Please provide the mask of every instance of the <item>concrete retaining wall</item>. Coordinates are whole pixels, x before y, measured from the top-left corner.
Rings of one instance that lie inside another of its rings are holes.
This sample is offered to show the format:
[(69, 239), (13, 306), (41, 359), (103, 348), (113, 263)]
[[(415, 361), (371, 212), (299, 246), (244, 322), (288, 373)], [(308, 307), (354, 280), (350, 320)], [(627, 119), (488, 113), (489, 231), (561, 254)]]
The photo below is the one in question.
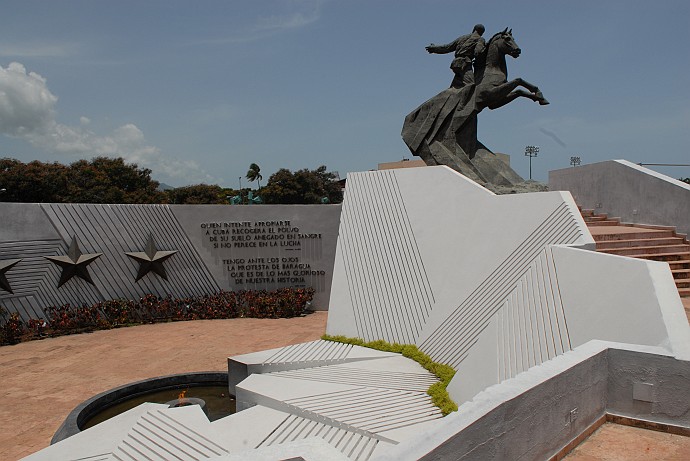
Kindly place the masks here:
[(620, 217), (623, 222), (675, 226), (679, 233), (690, 234), (690, 185), (643, 167), (624, 160), (613, 160), (572, 168), (557, 170), (549, 172), (549, 190), (570, 191), (578, 205), (586, 209), (593, 209), (599, 213), (607, 213), (613, 217)]
[(644, 354), (634, 351), (622, 349), (610, 349), (608, 354), (609, 358), (607, 400), (607, 411), (621, 416), (690, 428), (690, 400), (688, 393), (690, 386), (690, 361), (659, 354)]
[[(0, 203), (0, 267), (3, 284), (0, 288), (0, 305), (10, 312), (18, 312), (24, 319), (44, 317), (43, 309), (50, 306), (93, 304), (100, 301), (122, 298), (135, 300), (144, 295), (183, 297), (209, 294), (222, 290), (271, 290), (283, 287), (313, 287), (316, 291), (313, 307), (322, 311), (328, 308), (341, 205), (285, 205), (237, 206), (205, 205), (128, 205)], [(65, 256), (74, 239), (83, 254), (102, 254), (86, 267), (93, 284), (76, 275), (59, 286), (63, 269), (46, 257)], [(138, 279), (140, 264), (126, 253), (145, 252), (149, 236), (153, 237), (156, 251), (177, 251), (162, 263), (168, 280), (151, 271)], [(8, 268), (3, 267), (18, 259), (22, 261)]]
[[(690, 362), (669, 356), (660, 349), (595, 341), (591, 342), (478, 394), (474, 400), (461, 406), (458, 412), (450, 415), (412, 441), (403, 443), (375, 458), (379, 460), (408, 459), (436, 460), (449, 459), (463, 460), (478, 459), (549, 459), (608, 413), (616, 414), (644, 420), (690, 428), (690, 403), (687, 398)], [(652, 390), (640, 389), (639, 383), (650, 385)]]

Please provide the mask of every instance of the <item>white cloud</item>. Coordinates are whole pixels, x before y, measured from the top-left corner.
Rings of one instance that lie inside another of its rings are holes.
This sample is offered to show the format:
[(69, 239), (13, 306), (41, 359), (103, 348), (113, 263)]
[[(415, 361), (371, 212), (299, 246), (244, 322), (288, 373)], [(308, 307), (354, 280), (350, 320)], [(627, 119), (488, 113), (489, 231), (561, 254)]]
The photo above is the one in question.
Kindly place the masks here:
[(54, 107), (58, 98), (49, 91), (44, 78), (33, 72), (27, 73), (25, 68), (21, 63), (12, 62), (6, 69), (0, 66), (0, 132), (13, 136), (21, 136), (39, 131), (44, 131), (54, 119)]
[(274, 14), (257, 18), (254, 24), (236, 30), (227, 36), (213, 39), (207, 39), (198, 41), (197, 43), (206, 44), (243, 43), (267, 38), (283, 32), (296, 29), (307, 26), (319, 20), (322, 5), (325, 0), (294, 0), (287, 3), (287, 11), (281, 14)]
[(44, 43), (40, 42), (28, 43), (24, 42), (20, 43), (16, 43), (0, 42), (0, 56), (5, 57), (12, 57), (16, 58), (27, 57), (33, 58), (54, 57), (65, 57), (77, 54), (79, 46), (72, 43)]
[(303, 27), (308, 25), (318, 20), (320, 15), (319, 12), (319, 4), (317, 3), (312, 5), (304, 11), (293, 12), (285, 15), (273, 15), (260, 18), (254, 28), (258, 31), (263, 30), (277, 32)]
[(161, 175), (187, 183), (218, 182), (206, 173), (194, 161), (183, 161), (165, 156), (157, 147), (148, 145), (143, 132), (135, 124), (129, 123), (115, 129), (110, 135), (100, 135), (88, 129), (90, 121), (87, 117), (80, 117), (80, 126), (69, 126), (57, 122), (55, 108), (58, 98), (49, 91), (46, 79), (34, 72), (27, 72), (22, 64), (13, 62), (6, 68), (0, 67), (0, 134), (25, 140), (34, 146), (52, 152), (82, 158), (89, 158), (97, 156), (122, 157), (128, 162), (151, 169), (156, 176)]

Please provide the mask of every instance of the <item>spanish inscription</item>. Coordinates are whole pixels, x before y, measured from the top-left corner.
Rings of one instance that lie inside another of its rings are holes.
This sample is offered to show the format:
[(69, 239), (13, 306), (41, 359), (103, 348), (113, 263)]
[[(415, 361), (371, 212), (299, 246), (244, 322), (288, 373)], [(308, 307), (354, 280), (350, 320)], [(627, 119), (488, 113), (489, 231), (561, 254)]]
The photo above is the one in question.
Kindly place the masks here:
[(324, 285), (325, 271), (319, 264), (322, 234), (306, 232), (289, 220), (274, 220), (272, 221), (233, 221), (205, 222), (200, 224), (206, 247), (211, 249), (222, 262), (223, 270), (231, 286), (236, 289), (276, 288), (289, 286), (296, 287), (311, 286), (320, 292)]

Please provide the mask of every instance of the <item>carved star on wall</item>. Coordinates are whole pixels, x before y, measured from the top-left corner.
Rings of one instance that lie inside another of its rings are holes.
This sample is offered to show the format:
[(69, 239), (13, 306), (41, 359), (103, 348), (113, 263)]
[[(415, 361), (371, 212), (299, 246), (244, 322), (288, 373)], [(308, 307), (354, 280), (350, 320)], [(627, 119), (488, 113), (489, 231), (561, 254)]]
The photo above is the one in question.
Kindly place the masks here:
[(146, 248), (144, 252), (125, 252), (126, 255), (138, 261), (140, 264), (135, 282), (138, 281), (147, 274), (152, 271), (157, 274), (162, 278), (167, 281), (167, 275), (163, 263), (167, 259), (169, 258), (177, 252), (177, 250), (167, 251), (158, 251), (155, 245), (152, 234), (150, 234), (146, 244)]
[(22, 260), (23, 259), (12, 259), (0, 261), (0, 288), (12, 294), (13, 292), (9, 283), (6, 277), (5, 273)]
[(92, 284), (94, 283), (87, 269), (87, 266), (101, 256), (103, 253), (83, 254), (79, 247), (76, 236), (73, 236), (67, 255), (59, 256), (44, 256), (48, 259), (62, 268), (61, 276), (58, 284), (58, 288), (71, 279), (75, 275)]

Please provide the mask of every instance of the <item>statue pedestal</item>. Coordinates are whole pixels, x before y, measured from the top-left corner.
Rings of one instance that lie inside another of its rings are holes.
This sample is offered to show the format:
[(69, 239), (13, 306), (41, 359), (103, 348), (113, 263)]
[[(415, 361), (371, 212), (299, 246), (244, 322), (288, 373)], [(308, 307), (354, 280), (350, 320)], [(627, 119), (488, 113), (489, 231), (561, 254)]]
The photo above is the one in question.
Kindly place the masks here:
[(402, 133), (403, 140), (413, 154), (422, 158), (427, 165), (446, 165), (473, 180), (480, 183), (487, 183), (502, 186), (512, 186), (524, 181), (508, 164), (494, 154), (477, 140), (477, 113), (474, 97), (474, 84), (461, 88), (448, 88), (422, 104), (405, 118)]

